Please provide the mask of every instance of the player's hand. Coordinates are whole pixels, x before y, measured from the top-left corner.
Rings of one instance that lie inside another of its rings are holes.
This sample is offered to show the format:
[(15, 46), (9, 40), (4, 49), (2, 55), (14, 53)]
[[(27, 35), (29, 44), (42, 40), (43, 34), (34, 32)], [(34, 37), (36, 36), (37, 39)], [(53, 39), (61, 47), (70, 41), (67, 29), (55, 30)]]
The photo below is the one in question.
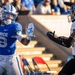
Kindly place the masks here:
[(54, 32), (48, 31), (46, 35), (49, 36), (47, 37), (53, 40), (55, 32), (54, 30)]
[(34, 24), (33, 23), (29, 23), (28, 26), (28, 28), (26, 28), (26, 35), (28, 40), (31, 40), (31, 38), (35, 37), (34, 32)]

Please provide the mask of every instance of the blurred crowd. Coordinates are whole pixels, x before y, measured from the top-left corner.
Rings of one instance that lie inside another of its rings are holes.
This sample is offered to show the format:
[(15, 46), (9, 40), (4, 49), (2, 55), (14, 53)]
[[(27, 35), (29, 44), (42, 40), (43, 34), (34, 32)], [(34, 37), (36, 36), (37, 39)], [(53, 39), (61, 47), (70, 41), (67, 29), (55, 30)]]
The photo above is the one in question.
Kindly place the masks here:
[(16, 9), (18, 13), (23, 14), (27, 13), (30, 14), (46, 14), (55, 15), (66, 14), (70, 14), (70, 8), (72, 4), (73, 2), (74, 4), (74, 0), (0, 0), (0, 7), (4, 6), (5, 5), (12, 4)]

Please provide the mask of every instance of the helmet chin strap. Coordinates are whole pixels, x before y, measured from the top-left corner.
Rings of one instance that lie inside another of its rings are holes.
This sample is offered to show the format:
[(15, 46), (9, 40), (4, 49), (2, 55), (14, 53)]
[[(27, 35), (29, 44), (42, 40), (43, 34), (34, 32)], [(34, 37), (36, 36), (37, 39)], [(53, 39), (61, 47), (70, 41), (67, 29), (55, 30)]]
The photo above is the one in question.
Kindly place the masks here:
[(6, 25), (8, 25), (12, 23), (12, 19), (7, 19), (3, 21)]

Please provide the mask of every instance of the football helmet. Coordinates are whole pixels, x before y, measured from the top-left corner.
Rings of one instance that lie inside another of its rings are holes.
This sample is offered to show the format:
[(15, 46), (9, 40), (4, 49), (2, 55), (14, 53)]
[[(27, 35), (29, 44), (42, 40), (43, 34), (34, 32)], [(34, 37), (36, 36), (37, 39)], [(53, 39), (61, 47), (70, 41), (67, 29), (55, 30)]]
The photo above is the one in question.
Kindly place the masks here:
[(1, 14), (1, 19), (6, 25), (11, 23), (15, 21), (17, 16), (17, 13), (15, 7), (12, 5), (6, 5), (2, 7), (2, 12), (1, 10), (2, 16)]

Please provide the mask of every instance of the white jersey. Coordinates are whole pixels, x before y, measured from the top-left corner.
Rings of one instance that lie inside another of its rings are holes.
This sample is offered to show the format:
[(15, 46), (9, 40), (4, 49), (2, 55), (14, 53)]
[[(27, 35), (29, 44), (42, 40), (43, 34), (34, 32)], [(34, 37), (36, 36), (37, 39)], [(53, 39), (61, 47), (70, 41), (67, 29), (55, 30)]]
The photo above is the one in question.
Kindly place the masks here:
[[(72, 55), (75, 55), (75, 41), (74, 44), (72, 46)], [(71, 30), (71, 34), (75, 28), (75, 22), (73, 22), (71, 28), (70, 32)]]
[(51, 12), (51, 6), (50, 5), (46, 6), (43, 5), (43, 2), (39, 4), (38, 5), (36, 9), (36, 12), (34, 13), (41, 14), (50, 14)]

